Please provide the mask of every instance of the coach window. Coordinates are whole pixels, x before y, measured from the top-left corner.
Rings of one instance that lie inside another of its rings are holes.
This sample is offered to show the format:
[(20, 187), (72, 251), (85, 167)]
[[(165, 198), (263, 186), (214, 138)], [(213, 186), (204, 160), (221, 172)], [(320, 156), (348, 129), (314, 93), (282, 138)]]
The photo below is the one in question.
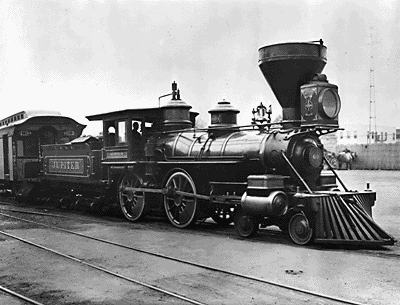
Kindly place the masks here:
[(126, 143), (126, 126), (125, 121), (122, 121), (118, 122), (118, 142), (119, 144), (123, 143)]
[(35, 137), (28, 137), (23, 140), (17, 142), (17, 155), (20, 156), (26, 156), (37, 157), (39, 154), (39, 146), (38, 139)]
[(24, 155), (23, 148), (23, 142), (22, 140), (18, 140), (17, 143), (17, 155), (18, 157), (22, 157)]

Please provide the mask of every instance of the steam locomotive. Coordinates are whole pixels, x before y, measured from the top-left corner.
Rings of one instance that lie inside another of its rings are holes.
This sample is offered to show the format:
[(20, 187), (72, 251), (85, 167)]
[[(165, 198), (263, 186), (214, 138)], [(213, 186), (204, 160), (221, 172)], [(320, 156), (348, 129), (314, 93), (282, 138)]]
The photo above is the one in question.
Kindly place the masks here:
[[(39, 160), (40, 170), (14, 182), (15, 193), (20, 197), (35, 196), (56, 199), (70, 205), (88, 204), (105, 205), (115, 201), (127, 220), (134, 222), (146, 215), (165, 215), (175, 227), (184, 228), (209, 217), (222, 226), (233, 222), (237, 234), (244, 238), (252, 237), (260, 228), (274, 225), (287, 232), (293, 242), (300, 245), (311, 243), (338, 244), (391, 245), (396, 241), (372, 220), (372, 207), (377, 199), (374, 191), (349, 191), (324, 156), (320, 137), (339, 130), (338, 118), (341, 104), (337, 86), (328, 82), (326, 75), (321, 73), (326, 63), (326, 48), (321, 40), (317, 43), (288, 43), (269, 45), (259, 49), (259, 67), (282, 107), (282, 122), (271, 123), (271, 109), (261, 104), (254, 108), (249, 125), (241, 126), (237, 124), (238, 109), (224, 100), (209, 111), (211, 122), (207, 129), (195, 128), (196, 112), (190, 111), (192, 107), (182, 100), (176, 83), (172, 83), (172, 92), (161, 97), (171, 96), (171, 100), (163, 106), (155, 108), (130, 109), (88, 116), (88, 121), (103, 121), (103, 137), (101, 141), (92, 137), (79, 137), (83, 128), (75, 122), (74, 138), (66, 143), (41, 145)], [(135, 122), (139, 123), (142, 131), (141, 140), (134, 137), (131, 125)], [(13, 139), (6, 142), (18, 148), (18, 138)], [(322, 171), (324, 161), (330, 168), (330, 172)], [(18, 160), (21, 156), (12, 149), (10, 153)], [(344, 190), (338, 190), (337, 180)], [(19, 166), (18, 161), (10, 166)]]

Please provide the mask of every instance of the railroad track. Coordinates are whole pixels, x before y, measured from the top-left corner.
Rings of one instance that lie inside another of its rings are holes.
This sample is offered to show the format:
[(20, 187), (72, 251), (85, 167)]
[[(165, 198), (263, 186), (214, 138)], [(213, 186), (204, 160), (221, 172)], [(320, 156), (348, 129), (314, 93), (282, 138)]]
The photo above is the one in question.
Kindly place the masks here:
[[(44, 212), (38, 212), (30, 209), (30, 210), (17, 209), (13, 208), (6, 208), (0, 207), (0, 211), (5, 211), (19, 213), (35, 215), (40, 216), (46, 216), (58, 218), (62, 218), (71, 220), (82, 221), (89, 221), (98, 223), (102, 223), (106, 224), (110, 222), (108, 222), (103, 220), (96, 219), (92, 217), (73, 217), (65, 215), (62, 215)], [(121, 223), (125, 224), (129, 223), (123, 222)]]
[(37, 305), (44, 305), (44, 304), (39, 302), (35, 300), (25, 296), (17, 292), (0, 285), (0, 291), (2, 291), (2, 292), (12, 296), (18, 299), (22, 300), (27, 303)]
[[(16, 220), (33, 224), (49, 228), (53, 230), (57, 230), (68, 234), (72, 234), (84, 238), (114, 246), (164, 259), (203, 269), (209, 271), (221, 273), (229, 276), (248, 280), (280, 288), (309, 296), (312, 296), (320, 299), (332, 301), (338, 304), (344, 304), (361, 305), (361, 303), (356, 302), (319, 293), (295, 287), (264, 279), (218, 268), (190, 261), (177, 258), (159, 253), (148, 251), (134, 247), (129, 246), (119, 243), (95, 237), (54, 226), (18, 217), (3, 213), (0, 213), (1, 216), (10, 218)], [(106, 269), (90, 264), (71, 256), (56, 251), (60, 255), (91, 267), (116, 276), (121, 276)], [(6, 232), (0, 231), (1, 234), (17, 239), (21, 241), (49, 251), (55, 251), (39, 245), (12, 235)], [(189, 299), (188, 302), (195, 304), (202, 304), (195, 300)], [(153, 288), (153, 286), (145, 283), (140, 282), (136, 284), (149, 285), (148, 288)], [(136, 280), (128, 278), (133, 282), (137, 281)], [(40, 216), (46, 213), (38, 213)], [(153, 289), (158, 289), (155, 285)], [(34, 214), (33, 212), (29, 212), (29, 214)], [(53, 215), (45, 215), (48, 216), (53, 217)], [(24, 212), (18, 211), (20, 213)]]
[[(53, 208), (52, 206), (40, 207), (46, 212), (42, 213), (31, 209), (25, 210), (26, 205), (17, 205), (24, 210), (12, 208), (2, 208), (1, 205), (11, 206), (15, 206), (15, 203), (11, 202), (4, 202), (0, 200), (0, 210), (41, 216), (48, 216), (79, 221), (89, 221), (99, 223), (108, 224), (111, 222), (98, 219), (97, 217), (72, 217), (68, 215), (61, 215), (47, 212), (47, 211), (60, 212), (60, 209)], [(268, 242), (276, 242), (288, 244), (292, 243), (285, 237), (283, 237), (283, 233), (273, 229), (264, 228), (259, 231), (263, 233), (252, 238), (251, 241), (266, 242), (264, 234), (274, 239)], [(367, 249), (359, 248), (356, 252), (362, 255), (371, 255), (386, 258), (400, 258), (400, 252), (398, 253), (388, 252), (386, 248), (375, 248)], [(213, 234), (213, 235), (217, 234), (221, 235), (230, 234), (226, 231), (230, 228), (221, 227), (216, 224), (202, 221), (200, 229), (194, 229), (198, 232)], [(346, 252), (347, 250), (354, 251), (353, 245), (348, 247), (332, 245), (328, 247), (319, 245), (309, 245), (310, 248), (317, 249), (321, 249), (325, 251), (329, 250)], [(118, 222), (119, 227), (120, 226), (132, 227), (132, 223), (128, 222), (124, 219), (121, 220), (115, 217), (111, 217), (113, 222)], [(400, 244), (397, 243), (394, 245), (400, 247)], [(215, 230), (217, 226), (219, 230)], [(66, 210), (69, 212), (72, 210)]]
[[(79, 217), (73, 217), (69, 216), (73, 210), (69, 209), (65, 209), (55, 208), (52, 206), (29, 206), (22, 204), (17, 204), (14, 202), (8, 202), (0, 200), (0, 209), (9, 211), (13, 211), (17, 212), (16, 207), (23, 208), (19, 211), (26, 213), (31, 212), (34, 214), (40, 215), (40, 212), (37, 212), (37, 210), (44, 210), (43, 216), (47, 215), (55, 217), (64, 218), (68, 218), (72, 220), (79, 220)], [(82, 217), (81, 220), (89, 220), (95, 222), (104, 223), (108, 222), (103, 220), (97, 219), (96, 215), (91, 217)], [(113, 221), (121, 222), (121, 224), (130, 224), (124, 219), (120, 219), (116, 217), (112, 217)], [(57, 212), (64, 211), (68, 212), (68, 215), (52, 214), (47, 211)], [(9, 206), (13, 208), (4, 208), (1, 206)], [(79, 213), (79, 212), (74, 214), (81, 215), (85, 213)], [(27, 206), (29, 210), (27, 208), (26, 210)], [(103, 216), (105, 215), (100, 215)]]
[(0, 230), (0, 234), (2, 234), (9, 237), (38, 248), (44, 250), (76, 262), (80, 264), (84, 265), (103, 272), (113, 276), (127, 281), (136, 284), (149, 288), (156, 291), (181, 300), (192, 304), (199, 305), (206, 305), (206, 304), (198, 301), (178, 294), (143, 282), (129, 277), (124, 276), (104, 268), (95, 265), (84, 261), (75, 257), (71, 256), (47, 247), (45, 247), (37, 243), (32, 242), (28, 240)]

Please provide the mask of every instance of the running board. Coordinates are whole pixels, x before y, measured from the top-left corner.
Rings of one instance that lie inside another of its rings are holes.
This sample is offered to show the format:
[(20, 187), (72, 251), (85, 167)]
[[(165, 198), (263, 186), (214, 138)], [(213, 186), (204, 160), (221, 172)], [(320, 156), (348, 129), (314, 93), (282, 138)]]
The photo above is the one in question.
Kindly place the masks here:
[(372, 218), (367, 212), (372, 204), (369, 204), (369, 194), (363, 193), (357, 194), (348, 194), (344, 195), (332, 194), (320, 198), (320, 206), (316, 216), (314, 243), (335, 244), (370, 245), (392, 245), (397, 241), (382, 229)]

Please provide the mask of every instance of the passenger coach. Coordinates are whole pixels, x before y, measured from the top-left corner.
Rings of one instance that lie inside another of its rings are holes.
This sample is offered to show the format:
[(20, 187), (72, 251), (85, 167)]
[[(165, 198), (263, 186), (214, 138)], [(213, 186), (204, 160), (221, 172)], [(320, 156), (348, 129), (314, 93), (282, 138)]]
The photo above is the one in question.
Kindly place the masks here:
[(82, 131), (86, 126), (81, 124), (70, 118), (61, 115), (61, 113), (56, 111), (45, 111), (38, 110), (34, 111), (21, 111), (0, 121), (0, 183), (5, 187), (9, 187), (13, 189), (16, 194), (19, 191), (23, 181), (33, 181), (38, 178), (42, 168), (40, 157), (41, 153), (41, 145), (61, 143), (65, 143), (70, 141), (81, 135)]

